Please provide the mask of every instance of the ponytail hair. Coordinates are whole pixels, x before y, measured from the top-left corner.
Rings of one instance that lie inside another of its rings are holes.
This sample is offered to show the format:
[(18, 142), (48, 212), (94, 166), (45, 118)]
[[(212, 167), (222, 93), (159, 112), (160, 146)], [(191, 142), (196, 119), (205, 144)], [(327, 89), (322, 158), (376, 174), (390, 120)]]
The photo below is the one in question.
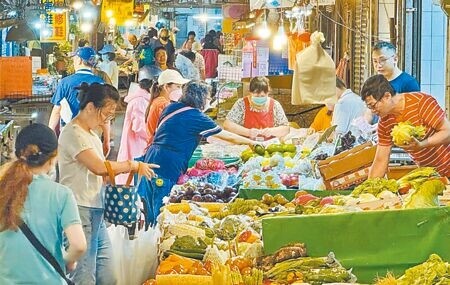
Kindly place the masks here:
[(96, 108), (100, 108), (106, 105), (106, 100), (112, 100), (117, 103), (119, 101), (120, 97), (119, 93), (115, 87), (111, 85), (107, 84), (94, 83), (90, 84), (84, 82), (78, 87), (75, 88), (80, 91), (78, 93), (78, 97), (80, 104), (80, 110), (83, 110), (88, 104), (92, 102)]
[(18, 159), (3, 166), (0, 171), (0, 232), (7, 230), (11, 230), (16, 231), (20, 223), (20, 216), (23, 210), (25, 201), (28, 194), (28, 188), (33, 179), (32, 168), (42, 166), (51, 159), (56, 157), (57, 153), (56, 149), (51, 153), (45, 153), (41, 151), (37, 145), (30, 144), (22, 150), (16, 150), (15, 153)]
[(154, 80), (152, 85), (150, 89), (150, 98), (149, 103), (146, 110), (145, 115), (145, 120), (147, 123), (149, 112), (150, 112), (150, 108), (153, 101), (155, 99), (160, 96), (162, 89), (163, 85), (159, 85), (157, 81), (158, 80)]

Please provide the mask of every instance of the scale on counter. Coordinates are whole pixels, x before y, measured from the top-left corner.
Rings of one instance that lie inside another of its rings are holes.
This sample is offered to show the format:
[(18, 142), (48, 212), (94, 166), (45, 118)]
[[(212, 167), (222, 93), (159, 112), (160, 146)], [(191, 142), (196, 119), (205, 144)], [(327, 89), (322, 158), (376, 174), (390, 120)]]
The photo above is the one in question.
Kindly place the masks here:
[(410, 155), (401, 148), (395, 147), (393, 147), (391, 152), (389, 164), (391, 166), (398, 166), (409, 165), (413, 165), (415, 164)]

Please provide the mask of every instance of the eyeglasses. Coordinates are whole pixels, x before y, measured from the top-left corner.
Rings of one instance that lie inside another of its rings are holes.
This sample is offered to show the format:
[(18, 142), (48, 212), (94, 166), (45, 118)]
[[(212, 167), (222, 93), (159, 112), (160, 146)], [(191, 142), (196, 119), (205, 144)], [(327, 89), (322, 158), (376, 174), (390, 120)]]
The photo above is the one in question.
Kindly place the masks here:
[(384, 66), (388, 60), (396, 56), (394, 55), (391, 56), (386, 58), (384, 58), (372, 59), (373, 64), (376, 65)]
[(100, 117), (103, 118), (103, 122), (107, 122), (113, 120), (115, 117), (115, 112), (112, 112), (104, 113), (100, 107), (99, 111)]
[(366, 103), (367, 108), (373, 111), (374, 110), (376, 109), (378, 104), (380, 101), (381, 100), (377, 100), (374, 104), (368, 104)]

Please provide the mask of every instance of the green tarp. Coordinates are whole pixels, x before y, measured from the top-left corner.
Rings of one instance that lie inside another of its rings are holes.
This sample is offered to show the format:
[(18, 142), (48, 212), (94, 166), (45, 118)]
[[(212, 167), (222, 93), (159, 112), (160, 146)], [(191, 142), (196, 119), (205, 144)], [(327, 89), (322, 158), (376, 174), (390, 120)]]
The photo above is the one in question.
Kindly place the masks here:
[(445, 261), (450, 261), (450, 207), (424, 209), (372, 211), (353, 213), (282, 217), (263, 218), (263, 234), (264, 250), (266, 254), (271, 254), (283, 246), (295, 242), (301, 242), (306, 244), (307, 251), (309, 256), (325, 256), (332, 250), (345, 268), (353, 268), (353, 272), (361, 283), (372, 283), (377, 276), (385, 276), (388, 270), (394, 272), (396, 276), (403, 274), (404, 270), (427, 260), (431, 253), (438, 253)]
[[(241, 198), (248, 199), (260, 199), (266, 192), (274, 196), (277, 194), (280, 194), (290, 201), (295, 197), (295, 193), (299, 190), (287, 190), (265, 189), (249, 189), (240, 187), (238, 196)], [(345, 191), (326, 191), (316, 190), (318, 191), (312, 190), (303, 190), (318, 197), (323, 197), (335, 195), (347, 195), (351, 193), (351, 190)]]

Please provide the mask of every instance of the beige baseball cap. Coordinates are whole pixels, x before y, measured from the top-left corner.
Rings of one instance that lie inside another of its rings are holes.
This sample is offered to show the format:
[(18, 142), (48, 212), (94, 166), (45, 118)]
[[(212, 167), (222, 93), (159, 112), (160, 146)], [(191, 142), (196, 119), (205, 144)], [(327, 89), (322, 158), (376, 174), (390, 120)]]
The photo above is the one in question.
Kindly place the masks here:
[(165, 70), (159, 75), (158, 80), (158, 84), (161, 85), (170, 83), (183, 84), (184, 84), (190, 81), (191, 80), (183, 78), (181, 74), (178, 71), (170, 69), (166, 69), (168, 70)]

